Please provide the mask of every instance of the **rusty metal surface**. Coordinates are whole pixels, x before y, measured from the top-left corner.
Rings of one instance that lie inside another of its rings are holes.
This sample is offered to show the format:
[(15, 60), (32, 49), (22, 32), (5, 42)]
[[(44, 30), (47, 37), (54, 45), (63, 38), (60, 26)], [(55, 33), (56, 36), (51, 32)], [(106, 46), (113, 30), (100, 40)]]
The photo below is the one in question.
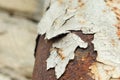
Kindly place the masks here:
[[(78, 47), (75, 52), (76, 53), (75, 55), (75, 59), (71, 61), (70, 62), (66, 68), (66, 71), (65, 72), (59, 80), (95, 80), (91, 77), (92, 73), (90, 73), (90, 69), (89, 68), (95, 61), (97, 54), (94, 50), (94, 47), (92, 43), (91, 42), (93, 39), (93, 35), (85, 35), (81, 33), (83, 32), (74, 32), (73, 30), (73, 33), (77, 34), (79, 36), (86, 42), (88, 42), (89, 45), (88, 48), (84, 49), (82, 49)], [(31, 80), (57, 80), (55, 76), (55, 73), (53, 69), (51, 69), (47, 71), (46, 68), (46, 59), (48, 58), (49, 54), (50, 48), (54, 40), (49, 40), (51, 41), (44, 40), (44, 36), (41, 36), (39, 40), (37, 49), (36, 54), (36, 59), (34, 69), (33, 75), (33, 79)]]

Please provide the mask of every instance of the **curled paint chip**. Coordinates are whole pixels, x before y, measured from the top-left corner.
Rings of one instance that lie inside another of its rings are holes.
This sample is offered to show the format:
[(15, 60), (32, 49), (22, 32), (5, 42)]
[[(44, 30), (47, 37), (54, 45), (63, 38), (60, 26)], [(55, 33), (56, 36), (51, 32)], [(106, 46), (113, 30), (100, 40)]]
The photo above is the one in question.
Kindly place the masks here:
[(47, 60), (47, 69), (54, 68), (55, 66), (55, 70), (57, 78), (59, 78), (64, 72), (67, 65), (70, 60), (74, 59), (74, 54), (75, 56), (74, 52), (75, 50), (79, 45), (79, 47), (86, 48), (87, 47), (87, 43), (81, 40), (81, 38), (75, 34), (71, 33), (69, 34), (60, 40), (60, 41), (53, 43), (53, 47), (52, 45), (53, 48), (50, 53), (50, 55), (48, 59)]

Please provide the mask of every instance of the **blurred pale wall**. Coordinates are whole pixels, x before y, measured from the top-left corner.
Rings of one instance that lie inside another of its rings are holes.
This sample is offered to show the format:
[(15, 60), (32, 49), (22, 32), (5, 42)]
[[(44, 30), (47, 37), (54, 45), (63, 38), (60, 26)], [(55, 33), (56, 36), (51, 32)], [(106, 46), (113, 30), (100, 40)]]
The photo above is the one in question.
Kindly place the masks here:
[(0, 0), (0, 80), (31, 80), (31, 77), (34, 64), (34, 59), (33, 52), (34, 54), (35, 41), (37, 34), (37, 24), (41, 17), (43, 10), (43, 1), (41, 0)]
[(13, 13), (19, 15), (26, 16), (33, 19), (38, 20), (39, 20), (43, 11), (44, 0), (0, 0), (0, 9), (2, 9)]

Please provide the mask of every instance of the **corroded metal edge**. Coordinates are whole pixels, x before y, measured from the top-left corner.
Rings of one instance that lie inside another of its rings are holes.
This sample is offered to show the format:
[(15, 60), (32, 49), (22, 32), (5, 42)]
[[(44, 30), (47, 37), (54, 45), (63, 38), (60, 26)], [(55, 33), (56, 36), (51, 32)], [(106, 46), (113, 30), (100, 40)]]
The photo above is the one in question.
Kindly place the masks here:
[[(92, 73), (90, 71), (89, 67), (95, 62), (97, 54), (96, 53), (94, 50), (94, 47), (92, 43), (91, 42), (93, 38), (93, 34), (89, 35), (84, 35), (81, 31), (75, 32), (73, 31), (71, 32), (79, 36), (86, 42), (88, 42), (88, 48), (84, 49), (82, 49), (78, 47), (75, 52), (76, 53), (75, 55), (75, 59), (71, 61), (70, 62), (67, 67), (66, 70), (66, 71), (59, 80), (95, 80), (92, 77)], [(39, 37), (38, 48), (37, 46), (36, 57), (34, 69), (33, 76), (32, 80), (57, 80), (55, 76), (55, 74), (54, 69), (51, 69), (47, 71), (46, 69), (47, 65), (46, 67), (46, 61), (49, 55), (50, 49), (52, 45), (52, 43), (56, 40), (58, 39), (52, 40), (44, 40), (44, 36), (40, 36), (42, 37)]]

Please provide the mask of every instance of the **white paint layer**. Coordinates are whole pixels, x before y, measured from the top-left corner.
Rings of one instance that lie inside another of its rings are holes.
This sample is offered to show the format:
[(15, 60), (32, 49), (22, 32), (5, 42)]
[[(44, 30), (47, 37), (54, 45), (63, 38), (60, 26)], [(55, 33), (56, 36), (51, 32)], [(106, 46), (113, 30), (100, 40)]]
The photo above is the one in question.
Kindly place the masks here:
[[(113, 78), (119, 78), (120, 76), (120, 40), (118, 40), (117, 32), (117, 28), (115, 26), (117, 23), (116, 15), (115, 14), (106, 4), (104, 0), (81, 0), (79, 3), (79, 0), (53, 0), (52, 4), (51, 4), (50, 8), (46, 13), (40, 22), (38, 29), (39, 34), (46, 34), (46, 39), (50, 39), (64, 33), (68, 33), (68, 35), (57, 42), (53, 44), (53, 49), (50, 54), (50, 56), (47, 60), (47, 69), (55, 67), (55, 69), (57, 77), (58, 78), (64, 73), (66, 65), (67, 65), (70, 59), (74, 59), (74, 52), (75, 48), (79, 45), (82, 47), (86, 47), (84, 42), (81, 43), (82, 40), (75, 35), (71, 34), (70, 30), (81, 30), (86, 34), (93, 34), (94, 32), (94, 39), (92, 42), (94, 45), (95, 49), (97, 52), (98, 53), (97, 60), (98, 61), (104, 64), (105, 67), (109, 66), (112, 67), (111, 68), (107, 68), (104, 69), (103, 65), (101, 64), (96, 63), (97, 67), (95, 72), (94, 68), (95, 69), (93, 66), (92, 69), (94, 74), (95, 80), (99, 80), (99, 77), (101, 77), (100, 80), (110, 80), (111, 76)], [(109, 71), (109, 74), (106, 74), (106, 70)], [(62, 51), (62, 55), (60, 54)], [(111, 70), (111, 69), (112, 68), (112, 71)]]
[(80, 37), (72, 33), (69, 34), (65, 37), (63, 38), (59, 41), (55, 43), (54, 43), (52, 47), (53, 47), (52, 51), (50, 52), (50, 56), (47, 60), (47, 69), (54, 68), (55, 66), (55, 70), (57, 78), (58, 78), (63, 74), (68, 63), (71, 59), (74, 59), (74, 54), (75, 56), (74, 52), (75, 50), (79, 45), (79, 47), (86, 48), (87, 47), (87, 43), (86, 43), (80, 39)]

